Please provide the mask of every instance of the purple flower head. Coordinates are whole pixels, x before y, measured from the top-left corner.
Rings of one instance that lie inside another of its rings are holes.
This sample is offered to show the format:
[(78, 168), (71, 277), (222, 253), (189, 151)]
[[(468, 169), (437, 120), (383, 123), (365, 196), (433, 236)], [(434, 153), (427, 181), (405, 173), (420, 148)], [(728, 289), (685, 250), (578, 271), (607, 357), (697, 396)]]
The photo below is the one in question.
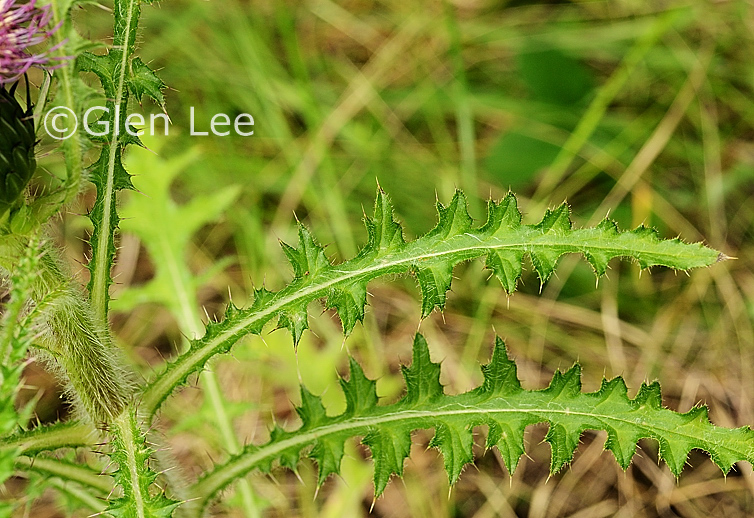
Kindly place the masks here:
[(46, 28), (51, 18), (50, 6), (36, 7), (36, 0), (31, 0), (24, 3), (13, 0), (0, 0), (0, 85), (13, 82), (22, 76), (30, 67), (47, 65), (51, 59), (46, 52), (36, 53), (31, 52), (28, 48), (42, 43), (60, 27)]

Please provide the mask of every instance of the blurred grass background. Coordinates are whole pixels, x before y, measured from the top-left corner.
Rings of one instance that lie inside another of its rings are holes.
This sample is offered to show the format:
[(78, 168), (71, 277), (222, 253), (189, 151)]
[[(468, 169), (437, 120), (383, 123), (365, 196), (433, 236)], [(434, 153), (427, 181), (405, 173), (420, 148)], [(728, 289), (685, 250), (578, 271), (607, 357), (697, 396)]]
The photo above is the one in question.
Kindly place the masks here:
[[(335, 262), (353, 256), (366, 239), (361, 214), (370, 212), (377, 183), (390, 194), (410, 238), (435, 225), (435, 200), (448, 201), (457, 186), (468, 193), (474, 218), (483, 221), (485, 199), (515, 190), (526, 222), (538, 221), (546, 207), (569, 201), (576, 226), (593, 225), (608, 213), (623, 227), (655, 225), (663, 236), (698, 241), (738, 258), (686, 276), (659, 269), (640, 276), (636, 265), (615, 262), (597, 290), (589, 265), (575, 257), (563, 258), (556, 276), (543, 289), (528, 266), (518, 293), (508, 298), (477, 262), (458, 268), (446, 311), (421, 321), (417, 287), (409, 277), (372, 283), (366, 320), (344, 344), (336, 315), (311, 308), (311, 327), (295, 355), (287, 331), (247, 339), (214, 365), (239, 440), (262, 442), (272, 421), (294, 425), (299, 380), (324, 397), (332, 413), (345, 407), (336, 377), (347, 372), (346, 350), (360, 360), (387, 400), (395, 400), (403, 389), (398, 366), (409, 361), (412, 336), (418, 329), (428, 337), (434, 360), (442, 360), (447, 392), (465, 391), (481, 381), (478, 364), (488, 360), (495, 332), (505, 339), (526, 388), (545, 387), (554, 370), (582, 363), (585, 390), (597, 390), (602, 377), (624, 376), (633, 395), (643, 380), (661, 380), (666, 405), (682, 412), (701, 401), (710, 405), (713, 423), (728, 426), (754, 425), (752, 225), (754, 218), (754, 5), (748, 1), (646, 2), (627, 0), (534, 3), (525, 0), (394, 1), (172, 0), (143, 8), (140, 54), (169, 85), (170, 137), (156, 142), (160, 158), (130, 149), (131, 173), (150, 176), (188, 152), (193, 154), (171, 190), (178, 204), (234, 184), (241, 191), (222, 217), (198, 232), (185, 259), (194, 273), (205, 278), (197, 297), (210, 316), (221, 315), (230, 290), (236, 303), (245, 303), (253, 286), (282, 287), (292, 274), (276, 241), (296, 242), (295, 215), (311, 227)], [(754, 480), (748, 464), (724, 477), (703, 453), (695, 453), (679, 482), (656, 459), (656, 444), (645, 441), (626, 474), (603, 448), (605, 433), (585, 433), (572, 467), (549, 478), (549, 446), (542, 443), (546, 426), (528, 430), (527, 456), (511, 478), (496, 451), (484, 452), (480, 429), (478, 459), (451, 491), (438, 453), (426, 448), (432, 432), (417, 433), (404, 480), (394, 480), (374, 506), (373, 517), (740, 517), (754, 515)], [(316, 466), (303, 460), (298, 476), (280, 469), (247, 477), (255, 496), (252, 514), (231, 490), (213, 510), (215, 516), (366, 517), (373, 502), (369, 453), (353, 441), (343, 462), (343, 478), (331, 478), (316, 495)], [(161, 431), (187, 480), (228, 456), (201, 391), (187, 388), (165, 408)], [(114, 316), (117, 335), (149, 375), (184, 339), (167, 309), (133, 301), (133, 307)], [(115, 298), (143, 284), (153, 276), (152, 260), (136, 236), (122, 236)], [(256, 121), (252, 138), (189, 136), (189, 108), (193, 106), (200, 131), (215, 113), (251, 113)], [(94, 5), (75, 14), (78, 27), (89, 38), (105, 41), (111, 33), (109, 12)], [(62, 229), (73, 260), (82, 260), (87, 220), (71, 214)], [(54, 171), (61, 157), (52, 153), (45, 164)]]

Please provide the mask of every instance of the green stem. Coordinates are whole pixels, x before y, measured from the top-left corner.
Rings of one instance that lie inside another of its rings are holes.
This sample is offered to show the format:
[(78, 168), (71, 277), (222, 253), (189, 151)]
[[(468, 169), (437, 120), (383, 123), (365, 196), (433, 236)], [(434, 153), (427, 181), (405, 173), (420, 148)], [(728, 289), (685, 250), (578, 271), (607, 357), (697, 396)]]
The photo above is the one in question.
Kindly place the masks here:
[[(89, 493), (99, 493), (105, 496), (112, 490), (113, 485), (113, 481), (111, 476), (97, 472), (90, 468), (84, 465), (79, 465), (53, 458), (20, 456), (16, 459), (15, 464), (16, 468), (25, 471), (32, 471), (57, 477), (64, 481), (69, 481), (74, 482), (86, 488)], [(100, 502), (100, 510), (104, 507)]]
[[(122, 150), (120, 139), (126, 132), (125, 118), (128, 101), (128, 92), (126, 86), (126, 78), (130, 70), (129, 59), (133, 53), (131, 38), (140, 13), (139, 0), (132, 0), (125, 2), (125, 8), (116, 5), (116, 24), (120, 24), (124, 27), (116, 27), (114, 44), (121, 55), (120, 66), (116, 69), (118, 74), (114, 81), (114, 103), (112, 110), (109, 140), (107, 146), (107, 164), (101, 193), (98, 187), (98, 201), (102, 204), (101, 211), (96, 212), (102, 219), (94, 223), (101, 229), (96, 235), (96, 240), (92, 244), (93, 251), (90, 287), (90, 298), (95, 317), (102, 325), (107, 326), (110, 277), (114, 251), (113, 241), (117, 219), (114, 208), (116, 201), (116, 188), (115, 181), (117, 161)], [(115, 125), (116, 115), (120, 123)]]
[(56, 450), (60, 448), (90, 447), (95, 441), (96, 435), (92, 426), (77, 422), (69, 422), (63, 423), (59, 422), (53, 425), (45, 426), (39, 426), (31, 430), (7, 437), (0, 438), (0, 450), (19, 448), (18, 455), (33, 455), (40, 452)]
[(127, 481), (136, 513), (136, 518), (146, 518), (146, 513), (147, 503), (149, 496), (142, 493), (142, 485), (140, 479), (140, 472), (144, 470), (137, 458), (137, 439), (134, 435), (134, 425), (131, 419), (136, 419), (129, 410), (125, 411), (113, 421), (114, 432), (118, 435), (119, 439), (118, 443), (122, 448), (122, 453), (125, 460), (118, 468), (122, 475)]

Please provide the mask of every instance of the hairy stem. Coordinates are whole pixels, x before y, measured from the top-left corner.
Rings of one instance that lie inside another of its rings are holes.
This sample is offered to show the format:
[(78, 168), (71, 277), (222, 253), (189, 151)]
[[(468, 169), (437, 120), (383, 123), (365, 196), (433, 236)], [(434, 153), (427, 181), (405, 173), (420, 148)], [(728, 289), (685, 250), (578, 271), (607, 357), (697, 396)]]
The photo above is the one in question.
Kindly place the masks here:
[(0, 449), (4, 450), (18, 448), (18, 455), (33, 455), (40, 452), (56, 450), (62, 448), (74, 448), (91, 446), (95, 441), (97, 436), (92, 426), (79, 422), (59, 422), (53, 425), (43, 425), (30, 430), (6, 437), (0, 438)]
[[(111, 340), (108, 328), (100, 326), (87, 302), (60, 263), (55, 248), (48, 243), (44, 245), (44, 252), (39, 261), (39, 269), (30, 288), (33, 303), (38, 304), (52, 293), (56, 294), (53, 300), (48, 303), (39, 318), (39, 342), (53, 354), (45, 359), (55, 373), (65, 381), (67, 393), (76, 406), (96, 425), (108, 423), (127, 407), (135, 391), (132, 372), (125, 365)], [(22, 256), (23, 241), (6, 239), (2, 252), (0, 268), (9, 270), (13, 268), (13, 258)]]
[[(115, 249), (114, 244), (114, 235), (118, 222), (117, 214), (115, 210), (116, 191), (123, 186), (116, 185), (118, 168), (122, 168), (120, 161), (120, 156), (123, 150), (122, 140), (127, 130), (125, 122), (127, 113), (128, 95), (126, 80), (130, 71), (130, 59), (134, 51), (135, 30), (140, 12), (140, 0), (135, 0), (115, 1), (115, 19), (116, 27), (111, 55), (119, 63), (114, 66), (117, 75), (107, 78), (112, 82), (105, 86), (106, 94), (112, 95), (113, 102), (107, 102), (110, 110), (110, 133), (98, 164), (105, 165), (98, 181), (97, 210), (92, 212), (95, 230), (92, 236), (92, 261), (90, 265), (91, 277), (89, 285), (90, 298), (95, 317), (103, 326), (107, 324), (110, 278)], [(112, 87), (112, 92), (108, 92), (108, 86)]]

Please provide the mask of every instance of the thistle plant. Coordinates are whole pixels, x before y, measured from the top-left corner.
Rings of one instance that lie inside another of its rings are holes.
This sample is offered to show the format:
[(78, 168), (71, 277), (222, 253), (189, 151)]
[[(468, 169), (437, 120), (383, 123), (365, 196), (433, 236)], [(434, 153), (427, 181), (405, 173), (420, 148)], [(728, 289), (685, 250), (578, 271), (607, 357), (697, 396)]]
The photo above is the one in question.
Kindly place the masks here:
[[(33, 66), (41, 66), (50, 64), (50, 59), (46, 52), (35, 53), (30, 48), (45, 42), (56, 29), (50, 28), (51, 14), (49, 6), (39, 8), (34, 0), (25, 4), (18, 4), (12, 0), (3, 0), (0, 4), (0, 123), (2, 127), (0, 138), (0, 148), (4, 151), (0, 155), (0, 180), (2, 188), (0, 196), (0, 221), (6, 219), (9, 211), (19, 205), (19, 200), (36, 167), (34, 149), (36, 136), (30, 107), (22, 108), (14, 96), (18, 83), (14, 83)], [(6, 91), (6, 86), (11, 84), (10, 89)]]
[[(280, 243), (293, 272), (292, 280), (276, 292), (259, 286), (243, 308), (229, 300), (222, 318), (204, 323), (195, 315), (197, 282), (181, 258), (196, 231), (224, 211), (239, 193), (233, 186), (178, 206), (169, 191), (179, 169), (158, 160), (141, 172), (143, 197), (133, 197), (125, 207), (119, 207), (118, 196), (134, 187), (123, 153), (144, 145), (126, 121), (129, 108), (147, 96), (165, 111), (162, 79), (136, 54), (141, 0), (114, 0), (113, 44), (97, 52), (74, 30), (70, 18), (75, 0), (42, 7), (0, 0), (0, 76), (9, 87), (0, 90), (0, 275), (8, 289), (0, 333), (0, 352), (3, 356), (0, 395), (0, 483), (16, 476), (36, 482), (27, 491), (31, 498), (42, 486), (64, 494), (73, 508), (113, 517), (203, 516), (228, 488), (238, 484), (247, 515), (253, 514), (254, 496), (244, 477), (252, 471), (297, 470), (304, 456), (316, 461), (318, 487), (340, 470), (347, 442), (357, 438), (369, 450), (374, 463), (374, 497), (379, 499), (394, 476), (402, 477), (415, 430), (435, 430), (429, 445), (440, 451), (450, 486), (458, 482), (465, 467), (474, 461), (474, 430), (486, 427), (485, 449), (496, 449), (512, 477), (526, 449), (524, 434), (528, 425), (547, 423), (553, 475), (570, 462), (585, 430), (606, 431), (605, 447), (624, 471), (631, 464), (641, 438), (658, 442), (659, 456), (678, 478), (692, 449), (704, 450), (724, 474), (740, 461), (754, 462), (754, 429), (715, 426), (701, 404), (682, 414), (664, 407), (659, 382), (643, 383), (632, 398), (623, 378), (604, 379), (596, 392), (582, 391), (580, 364), (554, 374), (546, 389), (524, 389), (503, 340), (497, 337), (479, 386), (461, 394), (448, 394), (440, 382), (441, 366), (431, 360), (432, 345), (419, 332), (414, 337), (411, 364), (402, 367), (404, 395), (392, 404), (380, 401), (375, 382), (355, 358), (348, 357), (349, 373), (339, 383), (347, 404), (341, 414), (328, 413), (321, 397), (300, 384), (299, 427), (274, 425), (267, 440), (241, 445), (232, 430), (222, 398), (215, 397), (215, 417), (229, 455), (191, 481), (169, 474), (176, 462), (169, 453), (158, 454), (160, 438), (152, 432), (160, 424), (162, 405), (204, 370), (204, 391), (217, 397), (219, 389), (208, 362), (231, 351), (245, 336), (265, 334), (273, 325), (288, 330), (295, 348), (309, 327), (309, 308), (318, 300), (338, 315), (345, 341), (365, 320), (369, 284), (377, 279), (413, 275), (421, 290), (421, 319), (444, 309), (457, 265), (480, 258), (508, 295), (516, 291), (528, 259), (543, 285), (554, 274), (561, 256), (574, 253), (584, 258), (599, 279), (615, 258), (632, 260), (643, 270), (658, 266), (686, 272), (715, 265), (729, 257), (703, 244), (661, 238), (657, 230), (643, 226), (625, 232), (609, 217), (594, 226), (575, 229), (567, 203), (545, 211), (538, 223), (525, 224), (514, 193), (487, 202), (485, 223), (476, 224), (469, 213), (467, 195), (458, 189), (447, 203), (437, 203), (437, 225), (419, 238), (408, 240), (388, 194), (378, 187), (373, 213), (364, 217), (367, 240), (353, 258), (334, 263), (305, 224), (298, 223), (298, 244)], [(157, 273), (140, 295), (176, 314), (189, 346), (144, 378), (117, 345), (110, 327), (112, 270), (117, 254), (116, 240), (121, 217), (155, 260)], [(32, 106), (22, 107), (16, 82), (32, 66), (48, 64), (51, 56), (64, 57), (37, 102), (42, 112), (62, 105), (79, 115), (85, 106), (83, 72), (97, 76), (108, 108), (99, 121), (109, 128), (105, 135), (89, 135), (78, 129), (60, 147), (65, 156), (65, 176), (44, 187), (31, 188), (36, 171), (35, 150), (39, 137)], [(50, 215), (62, 211), (83, 189), (87, 178), (97, 191), (89, 213), (92, 226), (87, 289), (79, 286), (51, 241)], [(52, 424), (33, 423), (34, 402), (16, 403), (27, 362), (38, 360), (59, 378), (74, 409), (71, 417)], [(2, 501), (5, 515), (30, 502), (10, 496)], [(48, 45), (35, 54), (30, 45)], [(154, 220), (170, 228), (155, 229)]]

